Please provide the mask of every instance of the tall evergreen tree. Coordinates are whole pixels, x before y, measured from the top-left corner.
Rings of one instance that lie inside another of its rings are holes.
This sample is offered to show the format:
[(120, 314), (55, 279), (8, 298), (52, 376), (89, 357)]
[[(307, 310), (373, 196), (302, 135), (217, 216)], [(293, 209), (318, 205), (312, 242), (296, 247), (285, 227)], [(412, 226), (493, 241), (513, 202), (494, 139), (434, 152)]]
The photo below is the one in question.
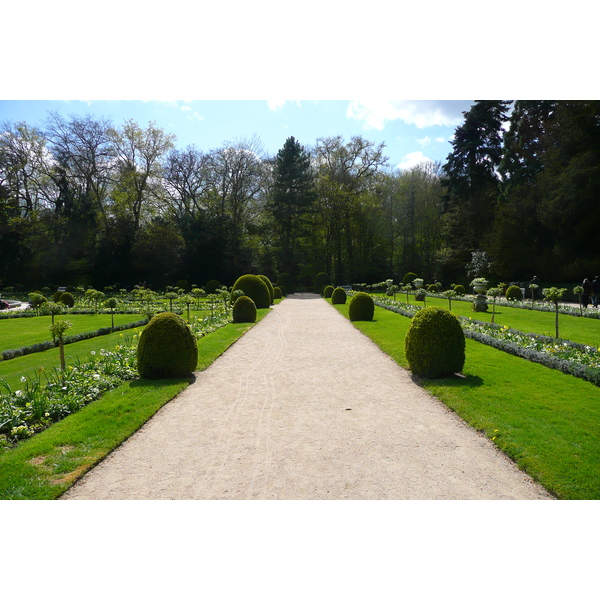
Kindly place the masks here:
[(465, 117), (464, 123), (456, 129), (455, 137), (452, 143), (453, 151), (448, 157), (444, 166), (445, 206), (447, 229), (448, 261), (455, 268), (467, 261), (472, 251), (480, 248), (492, 225), (495, 206), (499, 191), (499, 180), (497, 172), (502, 158), (502, 127), (508, 118), (506, 112), (510, 104), (509, 101), (486, 101), (475, 102), (469, 111), (463, 113)]
[(289, 273), (297, 280), (299, 273), (299, 266), (298, 255), (302, 236), (305, 232), (304, 216), (315, 199), (312, 171), (309, 154), (299, 142), (293, 137), (289, 137), (282, 148), (278, 151), (275, 162), (271, 196), (267, 206), (275, 224), (277, 235), (276, 243), (278, 247), (279, 271)]

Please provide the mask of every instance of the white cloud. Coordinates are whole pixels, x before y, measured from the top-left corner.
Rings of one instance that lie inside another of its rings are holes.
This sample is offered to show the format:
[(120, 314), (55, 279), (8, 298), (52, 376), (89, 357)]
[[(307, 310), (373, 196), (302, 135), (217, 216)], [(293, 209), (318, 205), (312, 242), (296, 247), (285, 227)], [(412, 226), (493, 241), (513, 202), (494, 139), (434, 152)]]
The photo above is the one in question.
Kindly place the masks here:
[(196, 111), (193, 111), (192, 114), (187, 114), (187, 119), (193, 122), (197, 121), (201, 121), (205, 119), (204, 118), (201, 114)]
[(426, 146), (430, 144), (431, 142), (431, 138), (428, 136), (425, 137), (421, 139), (417, 139), (417, 143), (422, 146)]
[(397, 165), (397, 168), (403, 170), (407, 170), (420, 164), (426, 162), (434, 162), (430, 158), (425, 156), (421, 151), (415, 151), (404, 156), (404, 160)]
[(285, 100), (267, 100), (267, 102), (269, 109), (273, 111), (277, 111), (281, 109), (285, 105), (287, 101)]
[(388, 121), (401, 120), (405, 123), (415, 125), (419, 128), (435, 126), (455, 126), (461, 123), (463, 119), (462, 113), (468, 109), (472, 103), (471, 101), (441, 101), (437, 100), (431, 101), (406, 101), (354, 100), (348, 105), (346, 116), (364, 122), (364, 129), (373, 129), (382, 130)]
[(184, 105), (186, 106), (182, 106), (181, 109), (183, 111), (190, 111), (192, 110), (191, 106), (190, 106)]

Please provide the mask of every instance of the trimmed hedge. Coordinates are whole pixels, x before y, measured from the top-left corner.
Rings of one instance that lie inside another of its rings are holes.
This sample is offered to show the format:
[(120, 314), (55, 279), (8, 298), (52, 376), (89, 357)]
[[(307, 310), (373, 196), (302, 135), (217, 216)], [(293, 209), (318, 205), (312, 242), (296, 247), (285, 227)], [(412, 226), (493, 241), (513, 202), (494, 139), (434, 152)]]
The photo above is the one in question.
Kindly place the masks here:
[(254, 301), (248, 296), (239, 296), (236, 300), (233, 306), (232, 313), (234, 323), (253, 323), (256, 321), (257, 311)]
[(265, 308), (269, 308), (271, 304), (271, 296), (267, 285), (259, 276), (251, 274), (245, 274), (237, 279), (232, 289), (232, 293), (238, 289), (243, 291), (245, 295), (251, 298), (254, 302), (257, 309)]
[(372, 297), (368, 294), (364, 292), (358, 292), (352, 296), (349, 305), (348, 312), (350, 321), (372, 321), (374, 314), (374, 303)]
[(325, 299), (331, 298), (334, 290), (334, 287), (330, 285), (327, 285), (323, 290), (323, 295)]
[(423, 309), (416, 313), (411, 322), (405, 338), (405, 355), (411, 371), (419, 376), (429, 378), (439, 378), (449, 376), (462, 371), (465, 361), (465, 335), (457, 317), (448, 310), (435, 307), (431, 307)]
[(331, 304), (346, 304), (347, 295), (344, 289), (340, 287), (338, 287), (333, 290), (331, 297)]
[(154, 380), (159, 379), (182, 378), (190, 376), (196, 368), (198, 360), (198, 350), (196, 338), (188, 325), (183, 318), (176, 314), (167, 312), (159, 314), (153, 317), (141, 333), (137, 350), (137, 361), (138, 371), (141, 378)]

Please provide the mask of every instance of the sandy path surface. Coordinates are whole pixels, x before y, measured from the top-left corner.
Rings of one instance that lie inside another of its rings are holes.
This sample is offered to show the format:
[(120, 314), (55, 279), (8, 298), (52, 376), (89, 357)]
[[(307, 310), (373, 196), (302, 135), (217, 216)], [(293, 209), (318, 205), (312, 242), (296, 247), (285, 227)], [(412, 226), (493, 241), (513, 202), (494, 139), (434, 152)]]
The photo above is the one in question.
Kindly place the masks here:
[(203, 373), (197, 373), (197, 381), (162, 409), (148, 423), (78, 482), (63, 498), (72, 499), (552, 499), (548, 493), (524, 474), (487, 439), (473, 430), (445, 406), (412, 382), (409, 375), (325, 301), (311, 294), (297, 294), (278, 305)]

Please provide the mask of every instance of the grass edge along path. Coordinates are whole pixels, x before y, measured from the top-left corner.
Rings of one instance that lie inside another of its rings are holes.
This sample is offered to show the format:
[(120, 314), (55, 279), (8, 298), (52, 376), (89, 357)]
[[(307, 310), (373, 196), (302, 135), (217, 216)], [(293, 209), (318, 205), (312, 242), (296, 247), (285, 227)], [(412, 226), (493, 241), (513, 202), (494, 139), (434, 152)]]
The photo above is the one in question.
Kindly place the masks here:
[[(436, 380), (414, 379), (418, 384), (450, 408), (472, 427), (485, 435), (523, 470), (559, 499), (600, 499), (600, 405), (597, 387), (590, 383), (467, 339), (466, 362), (463, 371), (464, 378), (455, 377)], [(385, 352), (403, 368), (408, 369), (408, 364), (404, 355), (404, 338), (411, 320), (376, 305), (374, 319), (370, 322), (352, 322), (355, 327), (370, 338)], [(333, 305), (344, 316), (348, 317), (348, 305)]]
[[(23, 500), (30, 499), (42, 500), (58, 498), (88, 471), (145, 424), (161, 407), (174, 398), (191, 383), (192, 379), (160, 380), (150, 380), (136, 379), (111, 390), (95, 401), (10, 450), (0, 454), (0, 500), (15, 499)], [(203, 371), (254, 325), (230, 323), (198, 340), (199, 360), (197, 370)], [(270, 309), (257, 310), (257, 323), (268, 313)]]

